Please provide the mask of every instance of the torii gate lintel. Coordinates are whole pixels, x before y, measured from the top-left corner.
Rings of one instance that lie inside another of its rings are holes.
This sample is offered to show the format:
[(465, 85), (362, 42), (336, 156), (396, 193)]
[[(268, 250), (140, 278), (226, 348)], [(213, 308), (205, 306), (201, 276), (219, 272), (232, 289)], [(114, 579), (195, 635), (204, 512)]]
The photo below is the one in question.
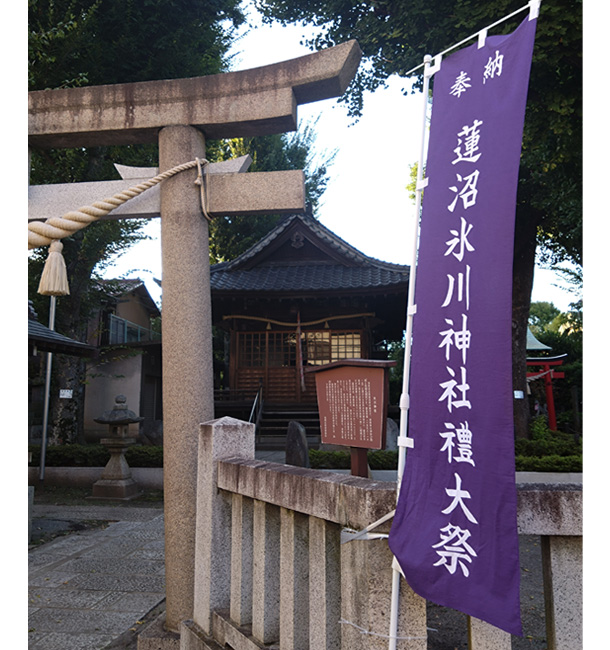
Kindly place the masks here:
[(297, 105), (341, 96), (357, 70), (361, 55), (358, 42), (352, 41), (295, 59), (253, 69), (200, 77), (37, 91), (29, 92), (29, 146), (43, 148), (82, 147), (156, 142), (161, 129), (167, 126), (186, 125), (199, 129), (209, 139), (264, 135), (297, 130)]

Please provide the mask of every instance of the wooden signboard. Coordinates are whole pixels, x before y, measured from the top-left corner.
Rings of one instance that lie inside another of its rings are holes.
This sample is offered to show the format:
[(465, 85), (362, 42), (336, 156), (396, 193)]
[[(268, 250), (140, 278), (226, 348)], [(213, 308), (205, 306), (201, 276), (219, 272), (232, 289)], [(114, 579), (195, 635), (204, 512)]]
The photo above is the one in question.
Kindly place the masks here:
[[(396, 361), (387, 361), (356, 359), (346, 359), (315, 368), (308, 368), (307, 372), (315, 372), (317, 397), (320, 419), (321, 443), (352, 447), (352, 474), (365, 476), (366, 456), (366, 449), (384, 449), (385, 444), (388, 392), (388, 369), (396, 365)], [(354, 464), (359, 465), (355, 472)], [(362, 453), (354, 453), (361, 449)]]

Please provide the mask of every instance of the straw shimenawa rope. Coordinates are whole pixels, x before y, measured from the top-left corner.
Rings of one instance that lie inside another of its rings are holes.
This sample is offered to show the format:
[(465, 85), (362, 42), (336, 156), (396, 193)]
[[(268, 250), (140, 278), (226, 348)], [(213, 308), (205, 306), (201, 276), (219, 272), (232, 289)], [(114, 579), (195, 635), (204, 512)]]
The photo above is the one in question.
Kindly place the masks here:
[[(50, 245), (52, 241), (58, 240), (68, 236), (110, 213), (110, 212), (124, 203), (164, 180), (176, 174), (208, 162), (197, 159), (175, 167), (145, 182), (129, 188), (113, 196), (69, 212), (60, 217), (52, 217), (43, 222), (32, 221), (28, 223), (28, 249)], [(199, 177), (196, 182), (201, 185)]]
[(38, 292), (44, 295), (69, 295), (65, 263), (61, 254), (63, 246), (58, 240), (71, 235), (81, 229), (103, 217), (127, 201), (170, 177), (194, 167), (198, 167), (198, 175), (195, 183), (200, 186), (202, 212), (206, 219), (210, 220), (207, 210), (206, 187), (202, 166), (207, 176), (208, 161), (198, 159), (177, 166), (142, 183), (131, 187), (113, 196), (69, 212), (60, 217), (52, 217), (43, 222), (28, 222), (28, 249), (49, 245), (50, 250), (41, 279)]

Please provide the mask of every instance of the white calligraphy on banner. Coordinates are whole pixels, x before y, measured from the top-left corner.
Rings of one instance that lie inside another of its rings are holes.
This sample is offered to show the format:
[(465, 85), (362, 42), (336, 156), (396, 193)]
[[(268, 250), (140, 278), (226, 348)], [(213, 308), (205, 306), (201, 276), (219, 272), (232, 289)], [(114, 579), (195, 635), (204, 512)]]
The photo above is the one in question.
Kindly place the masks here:
[[(473, 405), (467, 380), (467, 352), (472, 342), (472, 334), (468, 326), (468, 313), (470, 306), (470, 281), (476, 259), (470, 255), (475, 253), (475, 248), (468, 239), (475, 226), (460, 215), (459, 227), (449, 229), (451, 238), (446, 241), (445, 257), (452, 255), (461, 265), (454, 274), (447, 274), (447, 292), (441, 307), (448, 310), (460, 305), (461, 329), (455, 329), (455, 318), (445, 317), (443, 322), (450, 327), (439, 330), (440, 341), (439, 348), (444, 348), (446, 360), (449, 364), (453, 360), (452, 352), (459, 353), (461, 364), (457, 366), (445, 365), (449, 379), (438, 384), (442, 391), (438, 401), (443, 403), (450, 414), (459, 408), (472, 409)], [(452, 215), (458, 207), (465, 211), (476, 206), (481, 170), (477, 167), (471, 167), (481, 161), (482, 154), (479, 149), (482, 134), (483, 121), (475, 117), (471, 124), (466, 124), (456, 135), (457, 145), (453, 150), (455, 157), (450, 164), (459, 166), (455, 175), (458, 182), (447, 189), (456, 195), (446, 208)], [(472, 535), (471, 531), (450, 523), (439, 531), (440, 541), (432, 546), (440, 558), (433, 566), (443, 565), (453, 575), (460, 566), (464, 576), (469, 577), (468, 565), (477, 554), (467, 541)], [(446, 430), (438, 433), (443, 440), (440, 452), (446, 452), (448, 463), (467, 463), (475, 468), (473, 434), (466, 421), (460, 423), (444, 422)], [(445, 488), (446, 495), (454, 499), (441, 513), (450, 515), (458, 506), (471, 524), (479, 523), (463, 500), (471, 498), (470, 492), (462, 488), (463, 478), (456, 472), (454, 476), (456, 488)], [(483, 71), (483, 82), (502, 74), (503, 56), (497, 50), (494, 59), (490, 57)], [(467, 72), (461, 71), (449, 93), (458, 98), (471, 87)], [(472, 264), (464, 263), (467, 255)]]

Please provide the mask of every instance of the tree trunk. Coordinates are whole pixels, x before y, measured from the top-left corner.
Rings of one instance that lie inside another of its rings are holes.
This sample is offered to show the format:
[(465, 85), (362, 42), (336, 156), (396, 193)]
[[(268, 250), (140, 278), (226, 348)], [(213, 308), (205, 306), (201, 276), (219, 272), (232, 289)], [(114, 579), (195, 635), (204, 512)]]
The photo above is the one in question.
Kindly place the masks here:
[[(53, 390), (50, 396), (49, 439), (50, 444), (84, 443), (83, 423), (85, 379), (86, 373), (85, 364), (81, 357), (63, 355), (54, 355), (52, 372), (53, 378)], [(91, 263), (82, 259), (81, 248), (83, 233), (79, 232), (64, 241), (64, 253), (67, 260), (75, 260), (67, 263), (70, 291), (69, 295), (57, 299), (56, 330), (62, 334), (78, 341), (85, 341), (87, 328), (86, 319), (87, 313), (83, 314), (83, 299), (91, 274)], [(60, 389), (72, 390), (72, 398), (60, 398)]]
[(529, 405), (526, 376), (527, 340), (528, 321), (535, 266), (536, 248), (537, 221), (530, 210), (517, 210), (513, 267), (512, 326), (512, 365), (514, 398), (513, 403), (513, 409), (515, 433), (516, 438), (529, 438)]
[[(53, 362), (53, 370), (55, 390), (51, 400), (52, 412), (49, 420), (52, 424), (49, 439), (50, 444), (84, 443), (83, 430), (84, 390), (85, 386), (84, 377), (85, 373), (84, 362), (80, 358), (63, 355), (54, 355)], [(72, 390), (72, 396), (68, 398), (60, 398), (59, 393), (60, 389)]]

